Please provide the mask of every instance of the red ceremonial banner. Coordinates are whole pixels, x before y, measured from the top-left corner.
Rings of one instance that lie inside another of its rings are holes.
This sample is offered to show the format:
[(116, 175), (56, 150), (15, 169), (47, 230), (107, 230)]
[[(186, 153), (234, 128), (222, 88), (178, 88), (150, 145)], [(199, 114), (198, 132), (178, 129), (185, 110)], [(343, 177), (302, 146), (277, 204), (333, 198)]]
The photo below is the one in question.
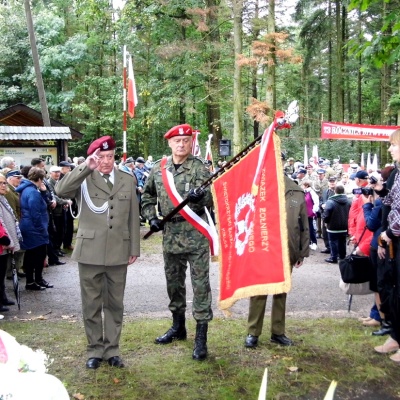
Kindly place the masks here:
[(288, 292), (291, 287), (291, 279), (286, 226), (285, 192), (280, 147), (280, 138), (272, 132), (269, 136), (268, 142), (257, 146), (226, 172), (214, 181), (213, 187), (214, 201), (220, 240), (220, 294), (219, 305), (221, 309), (226, 310), (232, 306), (237, 300), (257, 295), (266, 295)]
[(391, 133), (400, 127), (396, 126), (389, 126), (369, 125), (340, 123), (326, 122), (322, 122), (321, 133), (321, 138), (327, 139), (364, 140), (373, 141), (387, 141)]

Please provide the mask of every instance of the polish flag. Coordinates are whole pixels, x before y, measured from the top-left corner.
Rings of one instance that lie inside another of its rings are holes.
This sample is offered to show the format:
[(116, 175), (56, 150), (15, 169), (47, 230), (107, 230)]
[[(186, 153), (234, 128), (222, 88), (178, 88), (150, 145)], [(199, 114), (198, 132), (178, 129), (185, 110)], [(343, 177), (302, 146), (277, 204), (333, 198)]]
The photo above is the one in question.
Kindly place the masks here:
[(138, 103), (138, 101), (134, 76), (133, 68), (132, 57), (129, 58), (128, 77), (128, 112), (130, 117), (133, 118), (134, 116), (134, 110)]
[(213, 172), (214, 170), (213, 164), (213, 160), (211, 148), (211, 140), (213, 136), (211, 133), (209, 136), (208, 134), (208, 139), (206, 143), (206, 149), (205, 160), (210, 161), (211, 161), (210, 171)]

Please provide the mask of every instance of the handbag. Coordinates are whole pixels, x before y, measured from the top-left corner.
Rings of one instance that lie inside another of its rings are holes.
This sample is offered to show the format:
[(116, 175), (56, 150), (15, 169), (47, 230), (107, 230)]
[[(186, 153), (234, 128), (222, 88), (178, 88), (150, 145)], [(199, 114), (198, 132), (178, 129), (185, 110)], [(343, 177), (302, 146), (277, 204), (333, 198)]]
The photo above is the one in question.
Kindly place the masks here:
[(346, 283), (341, 279), (340, 278), (339, 287), (345, 294), (350, 295), (366, 295), (374, 293), (370, 290), (369, 283), (370, 282), (356, 283)]
[(353, 250), (350, 255), (346, 256), (345, 259), (339, 261), (339, 267), (342, 279), (344, 283), (352, 283), (356, 284), (360, 283), (369, 282), (373, 270), (371, 262), (369, 256), (360, 256), (352, 254), (355, 250), (360, 242), (367, 228), (365, 227), (363, 232), (358, 243), (355, 245)]

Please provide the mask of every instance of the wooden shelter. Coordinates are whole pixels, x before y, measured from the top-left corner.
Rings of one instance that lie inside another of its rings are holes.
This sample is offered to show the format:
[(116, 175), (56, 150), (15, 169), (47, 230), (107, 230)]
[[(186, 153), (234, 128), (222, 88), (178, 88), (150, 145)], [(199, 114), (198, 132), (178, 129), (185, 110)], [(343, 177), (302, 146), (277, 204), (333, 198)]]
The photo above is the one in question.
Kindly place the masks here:
[(44, 127), (41, 113), (23, 104), (18, 104), (0, 111), (0, 158), (7, 156), (13, 157), (18, 165), (26, 165), (30, 164), (30, 160), (35, 157), (40, 157), (46, 160), (46, 166), (56, 165), (61, 161), (67, 160), (68, 156), (68, 140), (78, 140), (83, 137), (82, 133), (58, 121), (51, 119), (51, 127)]

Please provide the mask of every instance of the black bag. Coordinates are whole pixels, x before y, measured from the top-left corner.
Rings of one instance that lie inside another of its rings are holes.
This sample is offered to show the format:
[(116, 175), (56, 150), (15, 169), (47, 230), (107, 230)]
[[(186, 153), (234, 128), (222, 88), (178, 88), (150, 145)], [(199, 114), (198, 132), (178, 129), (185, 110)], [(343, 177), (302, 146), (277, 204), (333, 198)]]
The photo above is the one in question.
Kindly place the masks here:
[[(373, 268), (369, 256), (359, 256), (354, 254), (350, 254), (343, 259), (339, 263), (339, 267), (342, 279), (344, 283), (361, 283), (368, 282), (372, 275)], [(354, 252), (361, 240), (367, 228), (366, 226), (363, 232), (358, 243), (354, 247), (352, 253)]]
[(344, 283), (361, 283), (368, 282), (372, 275), (372, 265), (369, 256), (361, 256), (350, 254), (344, 259), (339, 261), (339, 267), (342, 279)]

